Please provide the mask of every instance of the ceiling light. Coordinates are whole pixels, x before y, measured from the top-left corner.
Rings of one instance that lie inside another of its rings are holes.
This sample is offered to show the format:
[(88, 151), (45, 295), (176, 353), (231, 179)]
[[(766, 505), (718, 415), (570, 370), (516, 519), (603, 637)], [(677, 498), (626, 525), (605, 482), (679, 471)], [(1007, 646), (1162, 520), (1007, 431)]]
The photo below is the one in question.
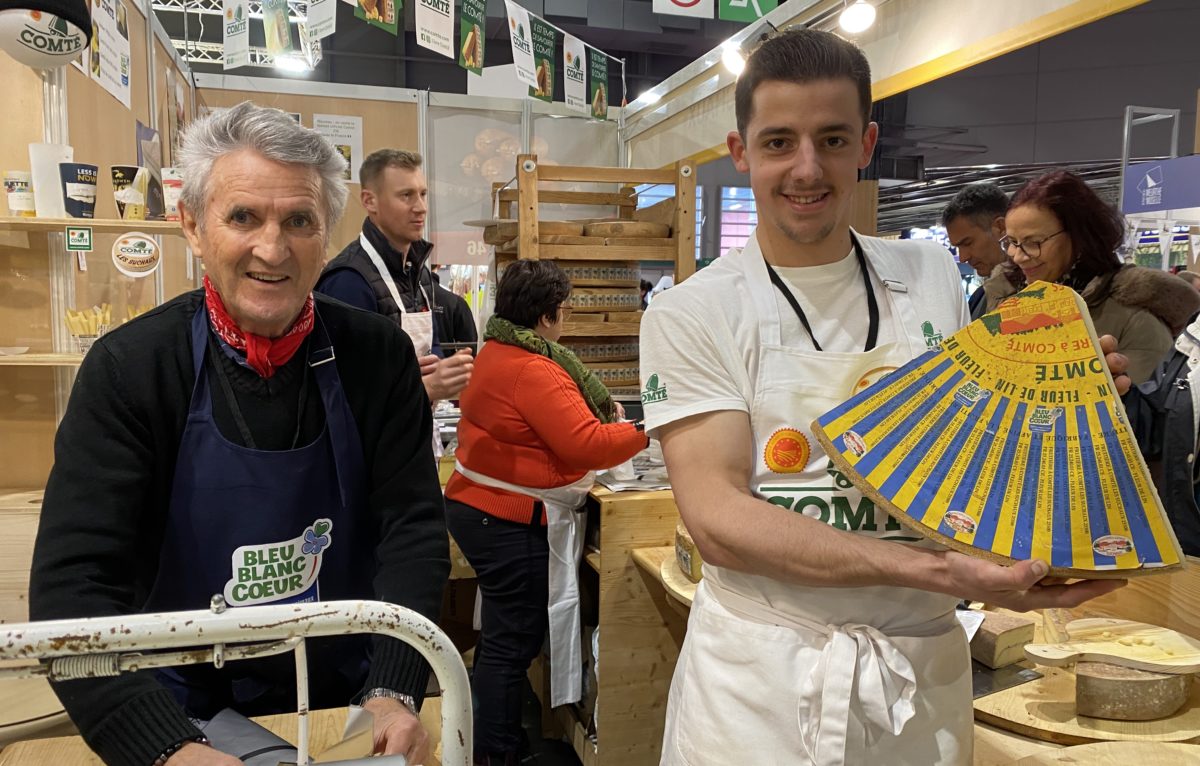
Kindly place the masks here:
[(722, 55), (722, 61), (726, 69), (735, 76), (739, 76), (745, 67), (746, 61), (738, 45), (734, 43), (726, 43)]
[(865, 0), (857, 0), (850, 5), (847, 0), (847, 5), (839, 17), (839, 24), (844, 31), (854, 34), (867, 30), (874, 22), (876, 15), (876, 8)]
[(275, 68), (285, 71), (292, 72), (307, 72), (312, 70), (312, 67), (309, 63), (302, 55), (290, 54), (276, 57), (274, 63)]

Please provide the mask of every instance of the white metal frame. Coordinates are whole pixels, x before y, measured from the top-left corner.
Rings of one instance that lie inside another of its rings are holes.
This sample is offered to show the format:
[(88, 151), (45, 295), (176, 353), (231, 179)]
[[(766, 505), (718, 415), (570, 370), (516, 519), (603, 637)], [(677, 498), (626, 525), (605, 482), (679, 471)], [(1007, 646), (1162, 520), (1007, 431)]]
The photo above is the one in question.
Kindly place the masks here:
[(466, 669), (454, 644), (432, 621), (409, 609), (388, 603), (371, 601), (342, 601), (226, 608), (220, 597), (214, 597), (213, 609), (12, 624), (0, 633), (0, 660), (37, 660), (37, 664), (0, 667), (0, 679), (38, 677), (59, 680), (113, 676), (152, 668), (211, 663), (220, 668), (225, 662), (295, 651), (297, 673), (298, 763), (309, 763), (308, 681), (305, 640), (316, 637), (370, 633), (394, 637), (414, 647), (429, 662), (442, 690), (442, 763), (446, 766), (470, 766), (473, 746), (471, 693)]

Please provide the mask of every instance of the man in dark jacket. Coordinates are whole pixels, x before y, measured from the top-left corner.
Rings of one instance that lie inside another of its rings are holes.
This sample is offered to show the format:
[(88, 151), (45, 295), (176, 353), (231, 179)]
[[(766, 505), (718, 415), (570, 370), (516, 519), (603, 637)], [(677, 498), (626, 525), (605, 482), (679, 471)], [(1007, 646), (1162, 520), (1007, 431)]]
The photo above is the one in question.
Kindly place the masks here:
[[(322, 268), (329, 233), (345, 208), (344, 161), (328, 141), (282, 112), (245, 103), (191, 124), (179, 155), (185, 178), (180, 208), (184, 235), (207, 269), (203, 289), (182, 295), (99, 338), (83, 361), (55, 441), (55, 463), (47, 484), (31, 572), (30, 615), (35, 621), (208, 608), (217, 593), (231, 606), (370, 598), (401, 604), (436, 620), (450, 566), (443, 503), (431, 452), (432, 419), (410, 340), (390, 322), (310, 292)], [(210, 748), (192, 719), (208, 720), (226, 707), (248, 716), (296, 710), (294, 659), (284, 655), (213, 665), (192, 665), (63, 682), (52, 685), (89, 746), (109, 765), (142, 766), (157, 763), (225, 766), (241, 762)], [(430, 750), (417, 714), (430, 668), (413, 648), (393, 638), (353, 636), (312, 640), (307, 651), (312, 707), (342, 706), (357, 700), (374, 715), (375, 744), (419, 764)], [(290, 561), (290, 577), (268, 562)]]
[(435, 331), (440, 343), (451, 344), (477, 343), (479, 337), (473, 315), (467, 301), (462, 297), (442, 286), (438, 272), (432, 272), (435, 291), (434, 321)]
[(360, 169), (361, 201), (368, 214), (359, 237), (327, 264), (315, 289), (350, 305), (387, 316), (401, 326), (413, 341), (420, 363), (426, 392), (431, 400), (455, 398), (468, 383), (474, 360), (468, 350), (441, 360), (434, 322), (436, 295), (428, 263), (433, 245), (422, 238), (427, 212), (428, 190), (419, 153), (384, 148), (367, 156)]
[(971, 319), (975, 320), (994, 309), (1001, 299), (1000, 294), (1009, 290), (1010, 285), (1000, 266), (1009, 259), (998, 241), (1005, 236), (1005, 216), (1008, 206), (1008, 198), (998, 186), (988, 183), (975, 183), (967, 186), (957, 193), (942, 213), (942, 222), (951, 245), (957, 249), (959, 262), (969, 264), (985, 282), (970, 296), (968, 303)]

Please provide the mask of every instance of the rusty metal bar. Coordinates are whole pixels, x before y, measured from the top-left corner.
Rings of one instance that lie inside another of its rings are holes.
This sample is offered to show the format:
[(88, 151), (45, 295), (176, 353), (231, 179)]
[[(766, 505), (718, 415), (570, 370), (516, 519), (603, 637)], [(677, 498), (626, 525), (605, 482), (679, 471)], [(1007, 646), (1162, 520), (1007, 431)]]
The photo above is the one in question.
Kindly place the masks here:
[[(302, 638), (369, 633), (391, 636), (412, 646), (429, 662), (442, 690), (443, 765), (448, 766), (470, 766), (473, 740), (470, 688), (466, 670), (452, 642), (434, 623), (415, 612), (393, 604), (370, 601), (337, 601), (333, 602), (239, 607), (217, 613), (207, 610), (49, 621), (7, 625), (0, 633), (0, 660), (38, 660), (40, 665), (0, 668), (0, 677), (49, 676), (54, 658), (125, 653), (118, 664), (121, 670), (144, 669), (161, 659), (158, 655), (136, 654), (146, 650), (175, 650), (172, 664), (201, 664), (216, 660), (214, 651), (181, 651), (190, 647), (222, 645), (223, 661), (285, 650), (272, 642), (294, 642), (299, 656)], [(307, 753), (307, 731), (300, 746)], [(228, 646), (257, 642), (253, 647)]]

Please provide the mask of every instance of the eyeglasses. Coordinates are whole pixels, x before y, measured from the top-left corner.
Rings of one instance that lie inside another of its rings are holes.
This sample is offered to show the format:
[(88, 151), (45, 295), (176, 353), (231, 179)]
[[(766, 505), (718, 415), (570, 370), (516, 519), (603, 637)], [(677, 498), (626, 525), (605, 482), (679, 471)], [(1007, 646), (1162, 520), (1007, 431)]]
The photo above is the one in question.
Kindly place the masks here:
[(1042, 246), (1045, 242), (1061, 234), (1065, 233), (1065, 229), (1047, 236), (1037, 241), (1026, 240), (1025, 242), (1019, 242), (1010, 237), (1006, 236), (999, 240), (999, 244), (1005, 252), (1010, 254), (1013, 249), (1019, 250), (1026, 256), (1033, 259), (1039, 259)]

